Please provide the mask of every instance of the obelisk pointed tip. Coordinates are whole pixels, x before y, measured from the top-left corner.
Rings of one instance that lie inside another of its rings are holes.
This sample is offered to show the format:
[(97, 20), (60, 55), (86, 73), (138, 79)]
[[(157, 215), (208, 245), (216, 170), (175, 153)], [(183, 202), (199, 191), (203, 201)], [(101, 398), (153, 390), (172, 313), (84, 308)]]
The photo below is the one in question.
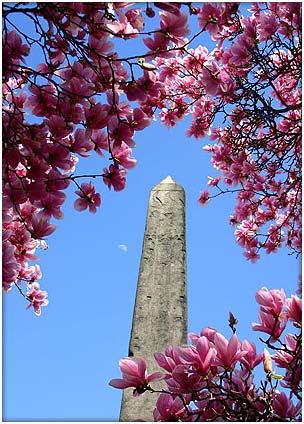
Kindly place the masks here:
[(174, 190), (183, 190), (183, 189), (177, 182), (173, 180), (171, 176), (168, 176), (165, 178), (152, 189), (153, 190), (163, 190), (167, 191)]
[(165, 184), (171, 183), (175, 183), (175, 182), (172, 178), (171, 176), (168, 176), (160, 182), (160, 184), (167, 183)]

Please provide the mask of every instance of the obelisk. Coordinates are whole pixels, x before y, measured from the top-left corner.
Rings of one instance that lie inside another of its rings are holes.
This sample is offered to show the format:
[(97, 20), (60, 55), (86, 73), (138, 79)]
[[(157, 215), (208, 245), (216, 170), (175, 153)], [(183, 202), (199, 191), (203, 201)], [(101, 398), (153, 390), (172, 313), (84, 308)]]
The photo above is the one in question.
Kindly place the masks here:
[[(187, 305), (186, 272), (185, 214), (185, 190), (168, 176), (151, 190), (149, 201), (136, 296), (129, 349), (129, 357), (144, 357), (148, 365), (148, 372), (159, 370), (153, 356), (154, 352), (162, 352), (167, 346), (185, 344), (187, 339)], [(139, 419), (145, 421), (153, 421), (153, 411), (158, 394), (145, 393), (137, 398), (132, 395), (133, 388), (124, 390), (119, 421), (134, 421)], [(161, 388), (164, 383), (156, 383), (157, 389)]]

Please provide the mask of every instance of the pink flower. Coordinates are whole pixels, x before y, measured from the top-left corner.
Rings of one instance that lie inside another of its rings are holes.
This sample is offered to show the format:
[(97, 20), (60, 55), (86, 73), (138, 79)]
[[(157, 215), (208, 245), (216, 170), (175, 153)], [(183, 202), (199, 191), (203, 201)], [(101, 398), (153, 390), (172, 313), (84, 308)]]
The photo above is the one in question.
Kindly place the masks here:
[(108, 187), (110, 190), (112, 185), (114, 189), (116, 191), (120, 191), (124, 189), (125, 188), (126, 180), (126, 171), (123, 169), (119, 169), (118, 166), (114, 165), (110, 165), (109, 170), (106, 168), (104, 168), (104, 175), (103, 180), (104, 182)]
[(134, 387), (135, 389), (133, 392), (134, 396), (137, 396), (143, 393), (146, 389), (150, 382), (159, 380), (163, 378), (163, 374), (159, 372), (155, 372), (151, 374), (147, 374), (146, 364), (143, 358), (133, 359), (127, 358), (119, 360), (119, 365), (122, 375), (122, 379), (113, 379), (108, 383), (113, 387), (123, 389), (130, 387)]
[(111, 107), (107, 104), (101, 105), (103, 104), (98, 103), (98, 104), (91, 105), (91, 107), (90, 108), (86, 107), (85, 110), (86, 123), (88, 128), (93, 129), (100, 129), (105, 127), (106, 126), (109, 119), (109, 115)]
[(157, 52), (159, 50), (165, 50), (169, 43), (169, 38), (165, 36), (165, 34), (159, 32), (155, 32), (153, 38), (148, 38), (148, 37), (143, 39), (144, 44), (150, 49), (151, 53), (153, 52)]
[(54, 138), (59, 139), (63, 138), (67, 136), (71, 133), (71, 127), (62, 116), (53, 115), (48, 119), (44, 121), (51, 133)]
[(205, 336), (210, 342), (214, 343), (214, 339), (217, 332), (216, 329), (215, 329), (211, 327), (206, 327), (202, 329), (200, 333), (200, 336)]
[(141, 31), (144, 27), (144, 19), (142, 15), (141, 11), (139, 8), (135, 8), (128, 11), (125, 15), (127, 18), (132, 27), (138, 31)]
[(42, 278), (42, 274), (40, 268), (40, 266), (36, 264), (37, 265), (31, 266), (29, 266), (26, 270), (27, 277), (25, 277), (29, 280), (30, 278), (31, 282), (33, 282), (39, 280)]
[(188, 337), (192, 342), (195, 346), (200, 337), (205, 336), (210, 342), (214, 343), (214, 338), (217, 331), (216, 329), (210, 327), (206, 327), (202, 329), (199, 336), (194, 333), (190, 333), (189, 332)]
[(48, 143), (44, 146), (43, 150), (48, 156), (48, 163), (54, 168), (60, 168), (66, 171), (70, 169), (71, 163), (71, 155), (67, 147), (64, 146), (56, 143)]
[(189, 370), (189, 366), (185, 365), (177, 365), (172, 372), (172, 376), (166, 379), (166, 383), (171, 393), (190, 393), (202, 389), (204, 386), (204, 380), (199, 374), (190, 372)]
[(18, 34), (14, 31), (10, 31), (6, 33), (6, 36), (4, 40), (4, 47), (10, 49), (10, 53), (11, 59), (21, 59), (21, 56), (26, 56), (29, 54), (30, 48), (27, 44), (22, 44), (22, 40)]
[(71, 181), (63, 176), (58, 170), (53, 168), (50, 171), (47, 175), (47, 181), (46, 179), (48, 189), (53, 191), (66, 189), (70, 184)]
[(126, 85), (124, 90), (127, 97), (129, 101), (145, 101), (147, 96), (143, 88), (137, 83), (139, 82), (131, 82)]
[(214, 104), (210, 97), (205, 96), (204, 98), (197, 102), (193, 108), (193, 112), (192, 116), (193, 116), (192, 122), (190, 127), (186, 133), (189, 136), (193, 136), (197, 139), (200, 138), (205, 137), (209, 130), (211, 125), (214, 108)]
[(270, 290), (264, 287), (257, 292), (255, 297), (257, 302), (261, 305), (260, 310), (263, 312), (271, 314), (274, 316), (278, 316), (281, 314), (284, 304), (285, 306), (286, 297), (285, 293), (283, 289), (279, 290), (278, 289)]
[(136, 146), (132, 138), (134, 134), (134, 130), (128, 121), (124, 122), (118, 120), (117, 116), (112, 116), (109, 121), (108, 123), (108, 127), (111, 139), (113, 139), (115, 144), (119, 146), (123, 140), (128, 146), (132, 147)]
[(161, 29), (174, 41), (176, 42), (183, 39), (187, 35), (189, 34), (188, 17), (186, 13), (180, 13), (177, 15), (165, 11), (160, 13), (161, 20), (160, 25)]
[(246, 370), (251, 370), (257, 366), (263, 359), (263, 353), (256, 354), (256, 348), (254, 344), (246, 340), (244, 340), (241, 344), (241, 349), (247, 353), (240, 359), (240, 362), (248, 369)]
[(203, 206), (208, 202), (209, 198), (209, 193), (210, 195), (209, 191), (205, 191), (201, 192), (199, 197), (198, 202)]
[(250, 250), (256, 247), (256, 241), (255, 237), (258, 230), (258, 226), (253, 218), (252, 218), (248, 220), (243, 220), (241, 224), (239, 225), (235, 231), (235, 234), (238, 244)]
[(258, 323), (254, 323), (253, 322), (252, 327), (254, 331), (259, 331), (264, 332), (267, 334), (271, 335), (271, 340), (275, 340), (278, 339), (284, 330), (286, 326), (287, 320), (285, 315), (281, 315), (280, 317), (276, 317), (276, 318), (272, 315), (268, 313), (261, 311), (259, 312), (259, 316), (260, 322)]
[(18, 34), (14, 31), (6, 31), (3, 41), (3, 72), (6, 78), (15, 75), (14, 71), (20, 63), (21, 60), (23, 60), (23, 56), (28, 56), (30, 51), (30, 47), (26, 44), (22, 44), (22, 40)]
[(37, 212), (32, 215), (31, 219), (31, 223), (32, 227), (31, 234), (33, 238), (41, 239), (51, 234), (55, 231), (56, 227), (55, 225), (49, 223), (49, 217), (45, 215), (41, 212)]
[(192, 365), (200, 375), (206, 376), (210, 370), (211, 365), (213, 365), (215, 361), (216, 354), (217, 354), (216, 350), (206, 337), (202, 335), (196, 342), (196, 346), (183, 347), (179, 348), (178, 352), (181, 358), (187, 363)]
[(113, 48), (113, 44), (106, 38), (108, 37), (98, 35), (98, 38), (96, 38), (91, 34), (90, 33), (88, 40), (89, 47), (95, 52), (100, 54), (101, 55), (109, 54), (110, 50)]
[(177, 349), (171, 346), (168, 346), (165, 351), (164, 353), (159, 353), (161, 352), (154, 353), (154, 357), (159, 366), (164, 369), (170, 373), (173, 371), (176, 366), (184, 363), (185, 361), (181, 358)]
[(252, 261), (253, 263), (257, 261), (260, 257), (260, 256), (257, 252), (257, 250), (254, 246), (253, 248), (248, 250), (244, 252), (244, 255), (246, 259)]
[(297, 405), (294, 405), (291, 399), (291, 397), (288, 398), (284, 392), (280, 393), (276, 391), (273, 403), (273, 409), (275, 414), (279, 417), (285, 419), (287, 418), (292, 419), (294, 418), (300, 413), (301, 409), (301, 404), (299, 401)]
[(81, 185), (81, 189), (80, 189), (75, 192), (80, 198), (75, 201), (74, 204), (75, 209), (79, 211), (84, 211), (87, 207), (91, 213), (96, 213), (97, 206), (98, 207), (99, 207), (101, 203), (101, 199), (100, 194), (95, 192), (95, 188), (91, 181), (90, 183), (82, 183)]
[(64, 202), (66, 197), (65, 193), (61, 191), (48, 191), (46, 196), (41, 199), (41, 207), (43, 207), (43, 211), (44, 215), (51, 217), (52, 216), (57, 219), (59, 219), (63, 218), (63, 213), (60, 208)]
[(229, 343), (220, 333), (216, 333), (214, 340), (214, 344), (217, 352), (216, 364), (230, 370), (234, 368), (236, 364), (236, 362), (246, 355), (247, 351), (242, 349), (236, 335), (233, 335), (229, 341)]
[(54, 114), (56, 110), (56, 105), (57, 99), (55, 86), (49, 84), (42, 87), (34, 85), (29, 86), (29, 90), (32, 94), (26, 102), (25, 106), (30, 108), (33, 114), (39, 116), (49, 116)]
[(290, 365), (291, 365), (294, 358), (292, 354), (284, 351), (277, 351), (277, 353), (273, 355), (272, 354), (272, 358), (278, 367), (282, 368), (289, 369)]
[(94, 144), (90, 139), (89, 135), (85, 130), (77, 128), (74, 135), (74, 141), (72, 138), (72, 143), (70, 149), (73, 152), (78, 154), (83, 157), (85, 157), (89, 156), (89, 151), (90, 151), (94, 148)]
[(208, 177), (209, 180), (207, 184), (210, 186), (217, 186), (221, 178), (219, 177), (211, 178), (213, 177)]
[(206, 93), (211, 95), (215, 97), (218, 93), (221, 81), (220, 82), (219, 76), (219, 72), (220, 74), (219, 68), (215, 61), (214, 60), (210, 66), (202, 68), (200, 79), (205, 87)]
[(215, 34), (218, 32), (219, 28), (220, 12), (219, 8), (217, 4), (207, 3), (205, 4), (204, 4), (200, 11), (198, 15), (198, 20), (200, 28), (202, 28), (206, 27), (207, 31), (211, 34)]
[(151, 121), (148, 117), (141, 109), (137, 108), (136, 107), (133, 111), (133, 116), (129, 121), (133, 129), (137, 131), (143, 130), (145, 128), (150, 125)]
[(286, 311), (288, 319), (295, 322), (299, 324), (301, 324), (302, 320), (302, 304), (301, 300), (298, 296), (294, 295), (292, 295), (290, 299), (287, 299), (286, 304)]
[[(123, 38), (133, 38), (138, 33), (138, 29), (132, 26), (128, 19), (128, 17), (121, 12), (119, 11), (117, 12), (119, 20), (113, 23), (109, 23), (107, 24), (107, 28), (111, 30), (113, 34), (117, 36), (121, 36)], [(130, 18), (132, 19), (131, 15)]]
[(261, 14), (258, 20), (257, 28), (259, 35), (259, 41), (265, 41), (271, 37), (277, 30), (279, 25), (274, 14), (270, 13), (265, 13)]
[(27, 299), (31, 302), (27, 309), (31, 307), (35, 308), (34, 309), (35, 315), (40, 316), (41, 314), (41, 307), (43, 306), (47, 306), (49, 302), (47, 299), (46, 299), (48, 295), (46, 291), (42, 291), (41, 292), (39, 283), (33, 283), (28, 285), (28, 290), (26, 294)]
[(250, 52), (250, 43), (248, 39), (245, 35), (238, 37), (237, 42), (236, 42), (232, 45), (231, 49), (224, 53), (224, 63), (227, 62), (232, 65), (235, 65), (236, 67), (249, 66)]
[(131, 156), (132, 151), (128, 146), (126, 143), (122, 142), (119, 146), (113, 148), (112, 151), (114, 159), (117, 163), (127, 169), (129, 169), (133, 168), (136, 164), (136, 159), (132, 157)]
[(15, 246), (8, 241), (3, 241), (3, 266), (2, 270), (3, 274), (2, 276), (3, 280), (3, 287), (5, 291), (9, 291), (13, 282), (17, 279), (18, 273), (20, 270), (20, 265), (17, 260), (15, 256)]
[(163, 421), (167, 422), (174, 421), (179, 421), (180, 418), (185, 418), (187, 415), (187, 411), (186, 411), (182, 401), (178, 396), (174, 397), (169, 394), (164, 393), (160, 395), (157, 401), (155, 409), (153, 413), (154, 421)]
[(90, 96), (94, 93), (94, 86), (95, 85), (90, 82), (88, 82), (81, 77), (77, 77), (73, 76), (73, 77), (67, 80), (61, 85), (68, 94), (74, 101), (78, 101), (83, 102), (84, 98), (86, 98)]
[(108, 140), (107, 135), (104, 131), (97, 131), (93, 130), (93, 133), (91, 137), (92, 140), (95, 145), (94, 149), (99, 156), (103, 156), (102, 150), (108, 151), (109, 149), (109, 144)]

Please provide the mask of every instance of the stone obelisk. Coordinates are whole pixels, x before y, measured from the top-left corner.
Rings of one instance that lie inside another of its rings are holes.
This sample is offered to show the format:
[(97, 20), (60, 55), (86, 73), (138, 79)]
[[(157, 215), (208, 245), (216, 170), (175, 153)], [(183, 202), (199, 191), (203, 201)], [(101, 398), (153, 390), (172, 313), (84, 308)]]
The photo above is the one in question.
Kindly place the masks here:
[[(175, 182), (168, 176), (151, 190), (149, 201), (138, 281), (129, 349), (129, 357), (144, 357), (148, 365), (148, 372), (159, 370), (153, 356), (153, 352), (161, 352), (169, 345), (178, 345), (186, 343), (187, 335), (187, 307), (186, 274), (185, 214), (185, 194), (183, 188)], [(134, 421), (138, 419), (146, 421), (153, 421), (153, 412), (157, 396), (148, 392), (138, 397), (132, 396), (133, 388), (124, 390), (119, 421)], [(161, 388), (164, 383), (156, 383), (157, 389)]]

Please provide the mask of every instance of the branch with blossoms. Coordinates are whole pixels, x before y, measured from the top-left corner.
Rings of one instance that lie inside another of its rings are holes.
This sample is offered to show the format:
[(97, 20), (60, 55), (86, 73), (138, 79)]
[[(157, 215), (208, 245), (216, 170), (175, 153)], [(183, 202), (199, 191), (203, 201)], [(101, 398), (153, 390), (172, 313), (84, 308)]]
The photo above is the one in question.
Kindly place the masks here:
[[(3, 11), (3, 159), (5, 170), (3, 176), (4, 238), (4, 290), (9, 291), (28, 271), (35, 252), (56, 229), (51, 219), (61, 219), (66, 190), (71, 183), (76, 185), (75, 210), (95, 213), (103, 199), (91, 180), (99, 181), (118, 192), (126, 187), (127, 172), (135, 166), (137, 160), (131, 156), (135, 135), (146, 128), (157, 116), (164, 125), (172, 127), (189, 114), (193, 118), (186, 135), (199, 139), (210, 135), (211, 144), (205, 148), (211, 153), (211, 162), (220, 175), (209, 182), (209, 188), (218, 187), (219, 181), (227, 186), (218, 193), (238, 192), (235, 210), (229, 221), (237, 227), (235, 235), (247, 259), (256, 261), (263, 250), (267, 253), (276, 252), (283, 244), (298, 254), (301, 249), (301, 106), (300, 72), (301, 60), (300, 3), (260, 3), (252, 5), (247, 16), (242, 16), (239, 3), (207, 4), (175, 3), (153, 3), (133, 5), (129, 3), (5, 3)], [(110, 160), (111, 165), (101, 166), (102, 172), (88, 172), (86, 182), (79, 183), (75, 172), (79, 158), (84, 159), (94, 152), (103, 160)], [(137, 55), (121, 56), (115, 45), (116, 37), (128, 44), (137, 38), (143, 41), (143, 52)], [(205, 204), (214, 196), (206, 189), (199, 197), (200, 204)], [(191, 33), (188, 20), (190, 16), (198, 23), (198, 31)], [(217, 43), (211, 52), (204, 45), (204, 36)], [(28, 27), (15, 24), (19, 14), (27, 19)], [(41, 63), (34, 67), (32, 57), (35, 52), (39, 52)], [(151, 20), (152, 30), (144, 30), (145, 20)]]
[[(120, 389), (133, 388), (133, 396), (146, 395), (150, 393), (159, 393), (153, 414), (154, 421), (248, 421), (252, 422), (263, 421), (301, 421), (301, 389), (302, 341), (301, 337), (302, 305), (301, 300), (296, 294), (287, 299), (284, 290), (269, 290), (264, 287), (256, 293), (256, 300), (260, 306), (259, 316), (260, 322), (252, 325), (253, 331), (260, 331), (269, 335), (267, 340), (260, 339), (268, 348), (275, 352), (271, 355), (266, 347), (262, 353), (257, 353), (255, 344), (246, 340), (240, 342), (235, 334), (228, 340), (213, 328), (204, 328), (199, 335), (190, 332), (191, 345), (183, 346), (170, 346), (163, 352), (153, 354), (157, 364), (164, 372), (147, 373), (147, 367), (143, 358), (125, 358), (119, 363), (123, 378), (110, 380), (110, 385)], [(257, 384), (256, 368), (263, 362), (265, 377)], [(293, 330), (285, 334), (285, 343), (280, 340), (288, 322), (293, 326)], [(159, 380), (163, 380), (163, 388), (155, 390), (151, 384)], [(282, 369), (280, 373), (273, 369), (273, 364)], [(228, 319), (231, 324), (232, 317)]]

